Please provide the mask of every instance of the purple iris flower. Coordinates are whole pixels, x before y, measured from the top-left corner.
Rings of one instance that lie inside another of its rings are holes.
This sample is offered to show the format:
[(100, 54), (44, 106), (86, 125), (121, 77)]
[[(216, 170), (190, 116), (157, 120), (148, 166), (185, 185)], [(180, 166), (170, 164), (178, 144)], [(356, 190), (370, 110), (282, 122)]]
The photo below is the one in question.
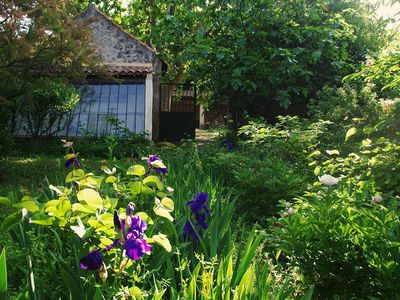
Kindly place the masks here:
[[(114, 211), (114, 225), (117, 230), (120, 231), (120, 238), (118, 238), (110, 245), (105, 248), (105, 251), (108, 251), (122, 243), (124, 248), (126, 251), (126, 256), (134, 260), (139, 260), (145, 254), (149, 254), (153, 246), (147, 244), (146, 240), (143, 238), (144, 232), (147, 228), (147, 223), (138, 216), (134, 216), (134, 203), (129, 203), (127, 207), (127, 217), (125, 220), (121, 220), (118, 215), (117, 210)], [(80, 261), (80, 268), (90, 270), (100, 270), (103, 263), (103, 256), (97, 249), (84, 256)]]
[[(193, 222), (187, 221), (183, 229), (183, 233), (185, 240), (190, 236), (197, 241), (198, 239), (196, 232), (196, 230), (201, 238), (202, 236), (202, 229), (206, 229), (209, 227), (206, 223), (206, 217), (210, 214), (210, 210), (208, 208), (206, 203), (208, 202), (209, 198), (208, 194), (204, 193), (197, 193), (193, 200), (188, 201), (187, 204), (192, 212), (192, 220)], [(196, 221), (197, 224), (192, 223)]]
[(122, 243), (126, 251), (126, 256), (134, 260), (139, 260), (145, 254), (149, 254), (152, 246), (147, 244), (147, 243), (143, 238), (144, 232), (147, 228), (147, 223), (138, 216), (133, 215), (135, 207), (133, 203), (129, 203), (126, 210), (127, 219), (121, 221), (118, 216), (117, 210), (114, 211), (114, 225), (116, 229), (120, 230), (121, 237), (113, 242), (113, 243), (105, 249), (108, 251)]
[[(187, 240), (189, 236), (191, 236), (193, 240), (198, 241), (198, 237), (196, 233), (192, 223), (189, 221), (187, 221), (184, 226), (183, 231), (184, 239)], [(199, 234), (200, 235), (201, 235), (200, 231)]]
[(90, 270), (100, 270), (102, 266), (103, 262), (103, 256), (98, 250), (94, 250), (90, 252), (80, 260), (80, 267), (81, 269)]
[(233, 150), (234, 148), (234, 144), (233, 142), (229, 140), (226, 140), (222, 142), (222, 145), (227, 146), (225, 147), (229, 150)]
[(193, 200), (187, 202), (186, 204), (189, 206), (193, 213), (197, 214), (198, 213), (203, 209), (205, 210), (207, 214), (209, 214), (209, 210), (206, 205), (206, 203), (209, 199), (209, 197), (207, 193), (205, 193), (201, 192), (196, 194)]
[(78, 169), (80, 167), (80, 163), (76, 156), (73, 157), (69, 159), (65, 162), (65, 168), (69, 168), (71, 165), (75, 165)]
[(147, 159), (148, 169), (145, 175), (146, 176), (151, 173), (149, 172), (153, 169), (157, 172), (159, 172), (163, 174), (164, 176), (167, 172), (167, 167), (154, 167), (151, 163), (158, 161), (162, 163), (163, 164), (162, 160), (157, 156), (156, 155), (152, 155)]

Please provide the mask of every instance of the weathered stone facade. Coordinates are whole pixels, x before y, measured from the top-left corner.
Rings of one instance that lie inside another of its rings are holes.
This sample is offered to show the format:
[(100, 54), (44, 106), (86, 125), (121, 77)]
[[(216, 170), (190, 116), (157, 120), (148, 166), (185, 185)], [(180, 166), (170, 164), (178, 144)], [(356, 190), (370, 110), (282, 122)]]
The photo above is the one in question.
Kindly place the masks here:
[(130, 65), (151, 64), (152, 68), (153, 93), (152, 116), (152, 139), (157, 139), (159, 131), (159, 90), (162, 67), (162, 62), (157, 56), (155, 50), (150, 47), (133, 36), (120, 26), (115, 23), (92, 4), (75, 19), (89, 21), (88, 23), (93, 33), (93, 39), (94, 47), (98, 52), (99, 56), (104, 63), (108, 65)]

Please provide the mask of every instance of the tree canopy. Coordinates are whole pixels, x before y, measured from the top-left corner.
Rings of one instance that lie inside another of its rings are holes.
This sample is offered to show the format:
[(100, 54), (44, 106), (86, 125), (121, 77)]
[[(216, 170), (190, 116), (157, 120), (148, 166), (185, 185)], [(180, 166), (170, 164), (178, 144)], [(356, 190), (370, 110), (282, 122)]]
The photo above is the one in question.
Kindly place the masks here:
[[(372, 7), (362, 1), (356, 0), (329, 1), (323, 0), (308, 1), (302, 0), (273, 1), (269, 0), (231, 0), (219, 1), (185, 0), (181, 1), (169, 0), (137, 0), (128, 2), (127, 12), (115, 12), (121, 3), (115, 4), (113, 14), (121, 15), (120, 22), (131, 31), (156, 49), (169, 64), (170, 68), (169, 75), (176, 81), (190, 80), (200, 85), (203, 95), (209, 102), (225, 100), (238, 108), (245, 108), (251, 103), (266, 104), (274, 102), (287, 108), (291, 103), (303, 102), (312, 97), (326, 84), (339, 85), (342, 77), (355, 71), (368, 53), (378, 51), (386, 41), (385, 21), (374, 16)], [(100, 5), (105, 6), (107, 1), (97, 1)]]

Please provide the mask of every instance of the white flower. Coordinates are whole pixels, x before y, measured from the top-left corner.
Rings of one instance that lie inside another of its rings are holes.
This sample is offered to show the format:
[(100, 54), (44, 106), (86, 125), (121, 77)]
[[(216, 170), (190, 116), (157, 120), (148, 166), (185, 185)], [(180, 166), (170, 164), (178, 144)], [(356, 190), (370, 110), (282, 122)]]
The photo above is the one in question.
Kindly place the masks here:
[(287, 212), (289, 216), (290, 215), (294, 215), (296, 212), (294, 208), (292, 207), (290, 207)]
[(283, 215), (285, 218), (289, 216), (288, 212), (285, 212)]
[(116, 169), (114, 166), (111, 171), (107, 166), (102, 166), (101, 168), (106, 174), (111, 175), (115, 174), (116, 173)]
[(379, 195), (374, 195), (376, 196), (372, 197), (371, 202), (371, 204), (377, 203), (382, 201), (383, 200), (382, 196), (378, 194)]
[(173, 188), (168, 186), (167, 189), (168, 192), (172, 193), (174, 190)]
[(288, 208), (290, 208), (292, 204), (293, 203), (287, 202), (286, 202), (285, 206)]
[(63, 139), (61, 141), (65, 144), (62, 146), (68, 148), (71, 147), (73, 144), (73, 142), (71, 142), (67, 141)]
[(326, 175), (324, 175), (320, 177), (318, 176), (319, 181), (323, 184), (329, 186), (335, 185), (338, 184), (339, 180), (339, 178), (336, 178), (330, 175), (324, 174)]

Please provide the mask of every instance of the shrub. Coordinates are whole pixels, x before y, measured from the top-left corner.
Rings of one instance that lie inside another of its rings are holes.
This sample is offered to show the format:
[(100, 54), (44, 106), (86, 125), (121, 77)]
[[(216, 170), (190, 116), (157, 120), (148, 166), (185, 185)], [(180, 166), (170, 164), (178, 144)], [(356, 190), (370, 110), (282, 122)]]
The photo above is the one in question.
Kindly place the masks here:
[(372, 90), (370, 86), (365, 86), (359, 91), (346, 85), (339, 88), (333, 88), (325, 86), (317, 95), (316, 99), (312, 99), (308, 107), (309, 111), (309, 117), (311, 122), (315, 122), (319, 120), (326, 120), (331, 122), (329, 129), (320, 139), (321, 143), (325, 145), (341, 145), (346, 132), (350, 128), (356, 126), (362, 128), (374, 126), (382, 120), (383, 115), (383, 111), (382, 107), (378, 101), (376, 94)]
[(283, 210), (280, 218), (271, 219), (275, 234), (272, 239), (279, 250), (283, 251), (287, 264), (292, 267), (296, 266), (303, 274), (307, 283), (314, 284), (317, 296), (321, 298), (331, 298), (335, 296), (346, 298), (358, 297), (365, 298), (372, 296), (389, 299), (398, 297), (397, 287), (400, 274), (398, 266), (400, 262), (399, 252), (400, 238), (400, 208), (398, 200), (400, 177), (396, 175), (399, 147), (382, 138), (374, 142), (368, 139), (361, 143), (360, 150), (343, 158), (339, 157), (339, 151), (330, 151), (327, 157), (318, 151), (309, 156), (311, 160), (320, 159), (311, 163), (315, 167), (314, 174), (319, 176), (319, 182), (314, 182), (302, 196), (293, 199), (292, 203), (283, 200), (280, 206)]

